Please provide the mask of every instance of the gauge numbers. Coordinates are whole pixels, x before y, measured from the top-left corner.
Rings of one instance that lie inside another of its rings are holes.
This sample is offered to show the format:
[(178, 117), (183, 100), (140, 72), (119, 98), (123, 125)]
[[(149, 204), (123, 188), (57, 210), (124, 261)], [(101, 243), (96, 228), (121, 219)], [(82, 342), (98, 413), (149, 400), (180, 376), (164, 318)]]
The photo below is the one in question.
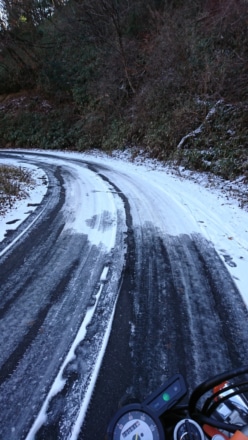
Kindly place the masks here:
[(142, 411), (136, 410), (132, 410), (122, 415), (117, 422), (113, 434), (113, 440), (160, 440), (159, 430), (156, 423), (150, 415)]

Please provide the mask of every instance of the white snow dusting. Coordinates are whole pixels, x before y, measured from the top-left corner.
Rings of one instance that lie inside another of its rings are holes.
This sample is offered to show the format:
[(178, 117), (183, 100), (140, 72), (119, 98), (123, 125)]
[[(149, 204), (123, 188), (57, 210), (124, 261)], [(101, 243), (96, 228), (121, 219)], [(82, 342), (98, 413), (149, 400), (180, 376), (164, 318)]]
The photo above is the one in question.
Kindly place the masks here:
[[(72, 178), (66, 181), (66, 224), (65, 228), (87, 234), (90, 241), (96, 244), (102, 243), (110, 249), (114, 244), (113, 227), (103, 231), (91, 227), (87, 222), (91, 213), (96, 212), (96, 206), (100, 217), (102, 210), (107, 210), (110, 216), (110, 223), (116, 223), (116, 206), (110, 192), (114, 190), (109, 186), (110, 197), (108, 206), (102, 206), (101, 197), (101, 191), (106, 191), (107, 181), (103, 183), (101, 177), (84, 166), (76, 163), (63, 163), (63, 159), (73, 159), (86, 160), (92, 163), (105, 165), (109, 169), (105, 172), (111, 177), (112, 169), (115, 173), (117, 186), (129, 199), (132, 217), (134, 225), (150, 221), (155, 222), (166, 234), (177, 235), (181, 233), (200, 233), (214, 244), (216, 250), (225, 263), (235, 282), (247, 306), (248, 304), (248, 212), (242, 204), (242, 194), (247, 198), (248, 188), (241, 178), (235, 182), (228, 182), (208, 174), (194, 173), (178, 168), (169, 167), (153, 160), (145, 159), (139, 156), (133, 161), (129, 151), (114, 153), (111, 157), (97, 152), (89, 154), (83, 153), (55, 152), (51, 150), (50, 155), (56, 154), (61, 160), (61, 165), (69, 166)], [(32, 152), (28, 150), (22, 152), (18, 165), (31, 168), (36, 183), (35, 187), (29, 189), (29, 199), (17, 201), (12, 209), (0, 218), (0, 241), (3, 241), (5, 234), (7, 230), (16, 228), (26, 219), (30, 212), (27, 208), (27, 203), (33, 205), (41, 202), (47, 188), (41, 182), (42, 170), (26, 163), (24, 155)], [(32, 440), (35, 434), (46, 418), (46, 411), (50, 400), (64, 385), (62, 374), (65, 365), (73, 359), (75, 348), (84, 337), (86, 327), (94, 311), (94, 307), (89, 310), (72, 347), (66, 358), (35, 423), (26, 440)], [(98, 357), (97, 366), (89, 388), (89, 393), (84, 402), (71, 436), (71, 440), (77, 439), (91, 393), (94, 385), (111, 328), (112, 316), (108, 328), (102, 350)], [(150, 202), (156, 197), (156, 210), (148, 205), (146, 210), (139, 211), (138, 199), (143, 193)], [(96, 196), (84, 198), (84, 205), (80, 202), (87, 192), (93, 177), (100, 191)], [(102, 274), (102, 284), (107, 277), (107, 266)], [(4, 164), (14, 164), (15, 160), (3, 159)], [(51, 162), (55, 159), (42, 157), (42, 161)], [(133, 184), (134, 180), (138, 189), (136, 194)], [(19, 219), (15, 224), (7, 224), (15, 219)], [(71, 197), (74, 205), (69, 209)]]
[(1, 164), (4, 165), (16, 166), (17, 165), (27, 169), (31, 171), (34, 184), (29, 186), (25, 188), (28, 195), (27, 199), (15, 200), (11, 209), (10, 208), (1, 216), (0, 214), (0, 243), (4, 238), (7, 230), (14, 230), (35, 210), (37, 205), (40, 204), (43, 198), (47, 191), (47, 187), (44, 183), (44, 180), (47, 179), (42, 169), (30, 164), (18, 162), (13, 159), (5, 159), (1, 158)]
[[(248, 185), (244, 184), (242, 177), (234, 182), (229, 182), (206, 173), (195, 173), (176, 167), (168, 167), (155, 160), (144, 159), (141, 155), (133, 159), (129, 149), (121, 153), (117, 151), (111, 157), (97, 151), (90, 154), (83, 153), (46, 151), (46, 154), (56, 155), (61, 158), (61, 165), (63, 165), (63, 159), (78, 159), (105, 165), (120, 173), (125, 181), (125, 186), (128, 190), (128, 176), (137, 179), (141, 192), (152, 194), (159, 190), (162, 195), (161, 201), (154, 216), (160, 215), (164, 220), (166, 232), (175, 235), (182, 233), (201, 233), (214, 244), (216, 250), (225, 262), (228, 269), (232, 275), (247, 305), (248, 303), (248, 210), (242, 207), (242, 198), (239, 194), (244, 194), (248, 201)], [(87, 184), (93, 177), (98, 180), (99, 194), (97, 201), (99, 212), (104, 208), (101, 203), (101, 190), (106, 192), (106, 181), (103, 187), (101, 178), (84, 167), (73, 164), (75, 175), (75, 180), (72, 186), (67, 188), (67, 199), (66, 203), (70, 203), (70, 191), (74, 192), (72, 212), (71, 217), (67, 219), (66, 228), (90, 234), (89, 239), (98, 244), (108, 232), (104, 230), (104, 234), (88, 226), (86, 221), (91, 211), (95, 212), (91, 205), (96, 203), (95, 198), (88, 197), (88, 206), (82, 206), (82, 193), (87, 193)], [(29, 199), (16, 201), (15, 206), (0, 218), (0, 242), (4, 237), (7, 229), (16, 229), (30, 212), (26, 205), (40, 203), (47, 189), (41, 182), (40, 178), (44, 175), (44, 171), (25, 162), (25, 152), (30, 154), (30, 150), (22, 150), (18, 164), (32, 169), (37, 185), (29, 190)], [(143, 221), (150, 220), (152, 214), (147, 211), (140, 214), (134, 209), (132, 213), (134, 224), (137, 216), (142, 217)], [(107, 212), (112, 212), (112, 221), (116, 222), (116, 210), (111, 197)], [(4, 164), (13, 164), (17, 162), (13, 159), (1, 159)], [(113, 244), (113, 237), (106, 236), (105, 242)], [(53, 161), (52, 157), (47, 159), (43, 157), (43, 161)], [(19, 219), (16, 223), (8, 224), (11, 220)], [(167, 203), (163, 204), (162, 196)], [(121, 183), (121, 176), (117, 184)]]
[[(39, 429), (47, 421), (47, 412), (51, 399), (59, 393), (64, 388), (66, 381), (63, 377), (64, 368), (75, 358), (75, 351), (78, 345), (85, 337), (87, 331), (87, 327), (93, 316), (102, 291), (103, 285), (107, 277), (109, 268), (105, 266), (100, 279), (101, 283), (98, 291), (96, 295), (95, 305), (89, 308), (73, 343), (59, 371), (47, 396), (37, 417), (26, 438), (26, 440), (33, 440)], [(95, 382), (97, 378), (101, 363), (106, 347), (110, 332), (114, 314), (114, 310), (113, 310), (104, 338), (101, 349), (98, 356), (94, 371), (89, 384), (84, 401), (72, 430), (70, 440), (76, 440), (80, 431), (87, 409), (94, 386)]]

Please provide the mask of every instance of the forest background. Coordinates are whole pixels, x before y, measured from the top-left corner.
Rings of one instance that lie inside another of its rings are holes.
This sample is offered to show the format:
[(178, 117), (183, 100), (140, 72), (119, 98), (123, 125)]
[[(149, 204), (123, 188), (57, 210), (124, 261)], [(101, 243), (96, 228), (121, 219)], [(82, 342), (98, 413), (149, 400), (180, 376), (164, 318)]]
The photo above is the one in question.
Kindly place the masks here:
[(80, 151), (97, 148), (110, 152), (114, 149), (133, 147), (134, 154), (142, 148), (149, 156), (165, 161), (172, 161), (192, 169), (209, 171), (230, 179), (243, 175), (248, 181), (248, 0), (118, 0), (2, 0), (0, 14), (0, 148), (16, 148), (68, 149)]

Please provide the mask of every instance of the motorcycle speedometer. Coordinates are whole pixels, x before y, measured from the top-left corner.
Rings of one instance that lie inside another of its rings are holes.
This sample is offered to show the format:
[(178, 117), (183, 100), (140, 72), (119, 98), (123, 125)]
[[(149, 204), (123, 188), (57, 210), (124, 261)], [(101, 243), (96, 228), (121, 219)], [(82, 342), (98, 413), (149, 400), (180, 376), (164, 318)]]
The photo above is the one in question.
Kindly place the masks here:
[(112, 420), (108, 428), (107, 435), (108, 433), (108, 440), (165, 440), (164, 433), (161, 422), (155, 412), (146, 407), (141, 404), (130, 404), (120, 409)]
[(168, 380), (160, 387), (147, 397), (142, 403), (132, 404), (125, 406), (118, 411), (110, 422), (107, 433), (108, 435), (108, 440), (163, 440), (165, 439), (163, 427), (159, 418), (161, 415), (177, 404), (186, 393), (187, 389), (183, 376), (179, 374), (176, 374)]

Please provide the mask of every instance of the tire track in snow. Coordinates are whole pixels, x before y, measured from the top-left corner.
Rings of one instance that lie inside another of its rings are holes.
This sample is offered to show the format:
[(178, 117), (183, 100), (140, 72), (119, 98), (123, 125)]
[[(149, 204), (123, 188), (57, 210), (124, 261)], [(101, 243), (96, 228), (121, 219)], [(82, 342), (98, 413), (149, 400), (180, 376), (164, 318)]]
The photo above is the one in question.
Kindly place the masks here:
[[(148, 193), (144, 180), (114, 171), (109, 167), (95, 165), (91, 169), (109, 182), (108, 191), (115, 193), (120, 193), (126, 202), (126, 212), (129, 216), (128, 243), (128, 253), (125, 271), (109, 343), (104, 361), (81, 433), (78, 438), (85, 440), (96, 440), (103, 439), (107, 424), (117, 407), (120, 400), (131, 395), (143, 400), (145, 396), (168, 377), (176, 372), (184, 373), (190, 386), (194, 387), (200, 381), (227, 368), (240, 365), (247, 357), (248, 351), (247, 344), (247, 311), (229, 273), (220, 259), (211, 243), (204, 239), (199, 234), (179, 233), (176, 237), (165, 233), (170, 220), (182, 213), (181, 225), (183, 225), (185, 212), (178, 203), (176, 207), (170, 202), (168, 208), (170, 213), (166, 219), (166, 192), (154, 187), (151, 182), (151, 193)], [(51, 438), (66, 438), (66, 432), (71, 430), (71, 420), (77, 420), (75, 416), (81, 403), (80, 386), (85, 378), (87, 363), (92, 361), (91, 347), (96, 337), (106, 309), (113, 300), (111, 283), (104, 285), (104, 295), (102, 295), (85, 339), (76, 349), (77, 360), (69, 365), (65, 372), (68, 380), (66, 390), (75, 385), (79, 392), (68, 399), (68, 405), (64, 408), (64, 396), (53, 401), (54, 405), (50, 430)], [(111, 269), (113, 277), (116, 269), (114, 262), (119, 253), (111, 256)], [(98, 266), (106, 262), (105, 258), (99, 260)], [(61, 422), (68, 425), (63, 432)], [(42, 433), (47, 440), (49, 431)], [(131, 221), (134, 214), (136, 218), (135, 223)], [(119, 246), (124, 245), (120, 239)], [(188, 225), (191, 219), (187, 218)]]
[[(16, 343), (15, 338), (9, 341), (9, 356), (2, 371), (3, 375), (0, 393), (0, 404), (3, 409), (0, 425), (2, 435), (10, 439), (22, 439), (34, 419), (58, 368), (72, 343), (76, 334), (82, 323), (87, 309), (93, 307), (95, 312), (87, 329), (87, 339), (79, 343), (75, 351), (76, 358), (67, 365), (63, 373), (66, 379), (65, 389), (69, 392), (69, 405), (76, 401), (76, 406), (73, 404), (73, 416), (66, 414), (65, 427), (71, 429), (81, 405), (84, 392), (80, 380), (77, 392), (75, 384), (77, 381), (75, 376), (77, 363), (80, 372), (81, 358), (87, 356), (86, 360), (92, 373), (114, 305), (119, 286), (125, 250), (124, 240), (125, 222), (122, 212), (123, 208), (118, 196), (105, 183), (101, 184), (106, 196), (100, 196), (105, 202), (105, 210), (100, 216), (96, 210), (100, 208), (92, 202), (86, 204), (92, 209), (85, 213), (81, 221), (82, 227), (87, 217), (86, 229), (93, 236), (94, 228), (99, 245), (91, 244), (86, 235), (70, 229), (73, 218), (73, 208), (68, 217), (60, 212), (63, 207), (67, 189), (73, 194), (74, 171), (70, 176), (70, 167), (67, 163), (65, 171), (60, 163), (61, 177), (69, 177), (70, 183), (65, 187), (63, 180), (59, 186), (63, 199), (59, 198), (61, 205), (54, 208), (54, 218), (51, 218), (51, 211), (46, 213), (41, 222), (29, 230), (28, 237), (31, 241), (18, 240), (9, 252), (5, 255), (2, 263), (6, 269), (2, 273), (7, 295), (1, 297), (2, 305), (5, 309), (2, 315), (6, 323), (6, 317), (10, 315), (19, 302), (22, 307), (16, 309), (16, 337), (20, 341), (19, 346), (23, 353), (14, 348)], [(32, 298), (32, 306), (23, 311), (24, 298)], [(94, 189), (101, 179), (91, 183), (88, 172), (88, 189)], [(99, 242), (108, 229), (107, 238), (108, 242), (106, 247)], [(99, 282), (101, 286), (100, 298), (96, 301)], [(66, 209), (70, 209), (70, 198), (67, 197)], [(8, 350), (2, 350), (2, 355), (6, 358)], [(63, 227), (69, 217), (68, 228)], [(6, 325), (6, 334), (12, 330)], [(107, 267), (108, 277), (103, 279)], [(61, 407), (61, 422), (63, 418), (63, 411)], [(27, 256), (23, 251), (26, 245)], [(95, 192), (94, 198), (100, 198)], [(69, 390), (71, 383), (74, 390)], [(109, 205), (111, 216), (107, 211)], [(19, 254), (16, 249), (22, 250)], [(116, 248), (110, 248), (115, 244)], [(14, 400), (16, 404), (12, 406)]]
[[(117, 310), (110, 342), (84, 425), (79, 436), (79, 440), (96, 440), (103, 439), (110, 419), (119, 406), (120, 402), (128, 403), (130, 398), (140, 401), (172, 375), (179, 372), (185, 375), (191, 391), (201, 381), (226, 369), (240, 366), (248, 356), (248, 313), (238, 290), (231, 276), (211, 243), (199, 234), (181, 234), (177, 236), (168, 235), (153, 223), (142, 221), (142, 206), (147, 204), (147, 200), (138, 199), (135, 192), (137, 202), (136, 212), (140, 209), (141, 225), (130, 223), (129, 238), (133, 237), (128, 250), (132, 263), (128, 265), (127, 282), (121, 289), (117, 305)], [(107, 402), (102, 405), (102, 396), (106, 396)], [(129, 183), (128, 192), (132, 199)], [(125, 313), (122, 312), (126, 300)]]

